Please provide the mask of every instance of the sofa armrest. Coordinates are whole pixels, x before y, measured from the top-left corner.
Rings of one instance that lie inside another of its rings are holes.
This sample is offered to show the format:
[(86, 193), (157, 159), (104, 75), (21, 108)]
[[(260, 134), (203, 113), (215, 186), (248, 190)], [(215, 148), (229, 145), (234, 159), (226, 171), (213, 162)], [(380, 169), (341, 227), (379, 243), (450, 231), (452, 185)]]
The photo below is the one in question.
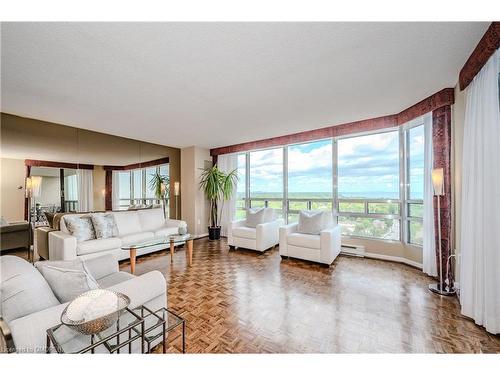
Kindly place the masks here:
[(77, 242), (76, 237), (64, 232), (60, 231), (53, 231), (49, 233), (49, 260), (70, 260), (75, 259), (77, 255), (76, 252)]
[(298, 224), (299, 223), (294, 223), (292, 224), (284, 225), (279, 228), (279, 251), (280, 255), (284, 256), (288, 256), (287, 241), (287, 236), (292, 233), (297, 232)]
[(159, 297), (164, 298), (166, 308), (167, 304), (166, 283), (165, 277), (160, 272), (155, 270), (120, 283), (113, 286), (107, 289), (116, 291), (127, 295), (130, 299), (130, 308), (135, 308)]
[(85, 259), (84, 262), (85, 266), (90, 274), (97, 280), (112, 274), (119, 272), (119, 268), (118, 261), (114, 254), (107, 254), (98, 256)]
[(234, 228), (241, 227), (245, 226), (246, 220), (247, 219), (242, 219), (238, 220), (234, 220), (230, 222), (229, 222), (228, 226), (227, 235), (228, 245), (230, 246), (235, 246), (234, 239), (232, 232)]
[(187, 224), (186, 222), (182, 220), (170, 219), (166, 219), (165, 222), (165, 226), (168, 227), (174, 227), (187, 226)]
[(331, 228), (320, 231), (320, 246), (321, 250), (320, 257), (322, 262), (326, 264), (331, 264), (339, 254), (341, 250), (341, 230), (339, 224)]
[(19, 222), (15, 223), (9, 223), (8, 225), (4, 225), (0, 227), (0, 232), (3, 233), (28, 231), (29, 225), (27, 222)]

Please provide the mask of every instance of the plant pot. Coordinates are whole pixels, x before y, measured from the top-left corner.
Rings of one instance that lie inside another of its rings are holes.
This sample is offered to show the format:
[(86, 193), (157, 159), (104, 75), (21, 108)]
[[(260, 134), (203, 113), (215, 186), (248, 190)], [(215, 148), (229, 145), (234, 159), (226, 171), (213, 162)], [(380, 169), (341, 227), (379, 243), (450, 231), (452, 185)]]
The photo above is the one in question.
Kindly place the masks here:
[(208, 227), (209, 235), (209, 239), (212, 240), (218, 240), (220, 239), (220, 235), (221, 227), (219, 226), (215, 227)]

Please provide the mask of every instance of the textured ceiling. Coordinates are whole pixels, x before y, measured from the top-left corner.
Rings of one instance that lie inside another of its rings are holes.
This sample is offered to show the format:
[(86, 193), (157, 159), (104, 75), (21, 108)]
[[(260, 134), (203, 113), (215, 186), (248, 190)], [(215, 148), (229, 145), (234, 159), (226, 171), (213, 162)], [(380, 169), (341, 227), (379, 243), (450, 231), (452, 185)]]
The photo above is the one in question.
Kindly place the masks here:
[(398, 112), (443, 88), (456, 86), (459, 71), (490, 23), (3, 23), (1, 39), (2, 111), (14, 114), (177, 147), (196, 145), (210, 148), (308, 130)]

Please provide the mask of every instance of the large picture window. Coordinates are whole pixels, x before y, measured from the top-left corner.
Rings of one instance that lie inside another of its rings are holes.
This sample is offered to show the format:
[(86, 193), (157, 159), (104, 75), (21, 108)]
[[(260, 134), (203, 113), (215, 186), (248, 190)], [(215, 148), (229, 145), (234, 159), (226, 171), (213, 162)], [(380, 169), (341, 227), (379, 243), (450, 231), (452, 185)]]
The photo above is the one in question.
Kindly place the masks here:
[(338, 219), (343, 235), (391, 241), (400, 241), (421, 247), (423, 240), (422, 220), (423, 204), (423, 173), (424, 135), (423, 117), (398, 128), (377, 132), (289, 145), (283, 147), (251, 151), (238, 155), (237, 218), (244, 218), (246, 207), (273, 207), (289, 224), (297, 221), (300, 210), (331, 210)]
[(283, 148), (277, 148), (252, 152), (249, 153), (250, 161), (249, 176), (250, 180), (249, 195), (249, 207), (270, 207), (274, 208), (279, 216), (283, 216)]
[(339, 221), (344, 235), (376, 238), (390, 240), (400, 240), (400, 177), (400, 151), (399, 130), (388, 132), (338, 139), (338, 203)]
[(321, 141), (288, 146), (287, 152), (288, 166), (287, 170), (288, 194), (287, 200), (288, 218), (288, 222), (297, 222), (299, 210), (332, 210), (333, 200), (333, 178), (332, 139)]

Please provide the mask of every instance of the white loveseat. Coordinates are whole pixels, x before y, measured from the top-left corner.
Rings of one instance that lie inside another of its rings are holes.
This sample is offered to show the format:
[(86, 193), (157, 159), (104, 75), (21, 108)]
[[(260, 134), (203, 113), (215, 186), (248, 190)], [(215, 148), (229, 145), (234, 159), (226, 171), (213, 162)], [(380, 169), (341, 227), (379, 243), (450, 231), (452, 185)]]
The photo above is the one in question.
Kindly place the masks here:
[(295, 223), (280, 227), (279, 252), (282, 257), (290, 257), (325, 264), (330, 266), (341, 251), (341, 232), (339, 224), (332, 224), (330, 228), (322, 230), (319, 235), (298, 233), (298, 223)]
[[(246, 226), (246, 219), (232, 221), (229, 226), (228, 233), (228, 245), (232, 248), (236, 247), (255, 250), (258, 251), (263, 252), (279, 243), (279, 227), (285, 224), (282, 219), (274, 219), (274, 211), (271, 215), (273, 218), (271, 221), (256, 225), (255, 228)], [(266, 210), (274, 210), (270, 208), (266, 208)]]
[[(19, 257), (7, 255), (0, 257), (0, 288), (1, 292), (0, 325), (2, 335), (13, 340), (7, 340), (8, 351), (14, 351), (18, 353), (46, 353), (46, 330), (59, 324), (61, 315), (68, 303), (60, 303), (49, 285), (40, 272), (31, 264)], [(140, 276), (134, 276), (127, 272), (119, 271), (117, 260), (111, 254), (84, 260), (85, 267), (98, 283), (100, 288), (110, 289), (127, 295), (131, 301), (129, 307), (134, 308), (143, 305), (154, 311), (167, 306), (166, 282), (164, 276), (158, 271), (152, 271)], [(135, 342), (131, 350), (135, 352), (140, 351), (140, 347)], [(98, 347), (97, 352), (103, 351), (103, 347)]]
[[(65, 215), (60, 222), (60, 230), (49, 232), (49, 260), (70, 260), (80, 256), (84, 259), (110, 253), (114, 254), (117, 260), (121, 260), (129, 258), (129, 251), (121, 250), (121, 246), (123, 246), (166, 237), (166, 236), (178, 233), (179, 226), (186, 225), (185, 221), (169, 219), (165, 219), (161, 208), (133, 211), (111, 212), (114, 216), (116, 225), (118, 230), (118, 236), (104, 239), (95, 239), (81, 242), (77, 242), (76, 237), (72, 236), (66, 226), (64, 218), (73, 215), (81, 216), (90, 214), (75, 214)], [(163, 244), (142, 249), (137, 250), (137, 256), (164, 249), (169, 245)]]

